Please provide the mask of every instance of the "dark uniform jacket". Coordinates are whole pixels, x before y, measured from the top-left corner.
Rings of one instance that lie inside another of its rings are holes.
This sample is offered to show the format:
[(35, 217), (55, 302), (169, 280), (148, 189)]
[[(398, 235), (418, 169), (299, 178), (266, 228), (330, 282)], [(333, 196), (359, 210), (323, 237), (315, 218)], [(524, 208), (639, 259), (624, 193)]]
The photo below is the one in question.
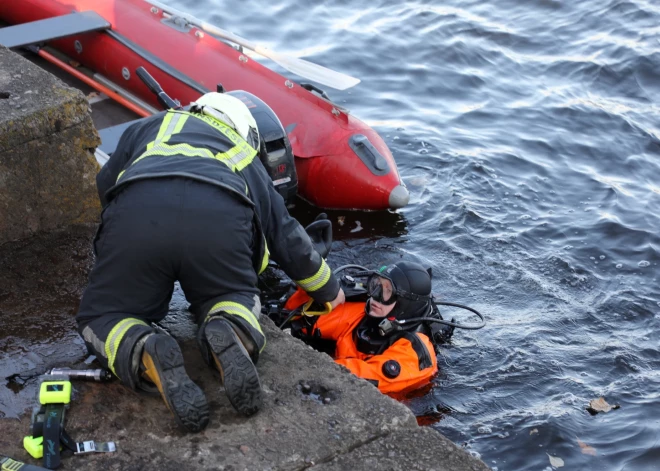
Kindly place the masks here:
[[(308, 236), (300, 224), (289, 215), (283, 199), (275, 189), (255, 150), (232, 129), (210, 117), (196, 113), (171, 110), (142, 120), (130, 126), (123, 134), (116, 150), (97, 176), (97, 184), (102, 205), (106, 206), (125, 185), (141, 179), (178, 176), (197, 180), (221, 187), (236, 197), (236, 203), (252, 206), (255, 215), (253, 223), (255, 233), (254, 262), (255, 270), (260, 274), (266, 267), (269, 253), (285, 272), (317, 301), (323, 303), (333, 300), (339, 292), (339, 285), (325, 261), (314, 249)], [(233, 234), (223, 234), (229, 238)]]

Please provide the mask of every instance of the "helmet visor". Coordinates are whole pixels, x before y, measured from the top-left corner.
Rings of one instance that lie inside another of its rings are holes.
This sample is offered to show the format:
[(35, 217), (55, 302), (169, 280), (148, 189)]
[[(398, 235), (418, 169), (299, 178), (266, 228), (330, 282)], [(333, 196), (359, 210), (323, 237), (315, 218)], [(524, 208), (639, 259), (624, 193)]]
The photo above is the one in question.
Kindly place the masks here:
[(388, 279), (377, 274), (373, 274), (369, 276), (367, 283), (367, 294), (374, 300), (383, 305), (390, 305), (396, 302), (396, 297), (395, 288), (392, 282)]

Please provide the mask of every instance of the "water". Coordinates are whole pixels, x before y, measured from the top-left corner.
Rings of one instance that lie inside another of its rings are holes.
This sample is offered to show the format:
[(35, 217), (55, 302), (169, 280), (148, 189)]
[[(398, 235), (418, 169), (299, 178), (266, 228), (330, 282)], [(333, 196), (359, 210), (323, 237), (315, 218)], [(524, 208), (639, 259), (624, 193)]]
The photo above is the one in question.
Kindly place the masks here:
[[(513, 1), (486, 2), (447, 0), (443, 2), (378, 0), (369, 2), (330, 0), (314, 5), (298, 0), (250, 0), (233, 9), (227, 2), (178, 0), (174, 6), (275, 50), (302, 57), (363, 79), (357, 87), (343, 92), (327, 90), (332, 98), (378, 130), (391, 148), (411, 194), (411, 204), (397, 215), (332, 214), (337, 231), (331, 263), (357, 262), (374, 266), (383, 258), (415, 257), (434, 268), (434, 290), (448, 300), (469, 304), (487, 314), (488, 326), (480, 331), (460, 331), (439, 359), (441, 371), (431, 391), (405, 403), (434, 427), (498, 470), (550, 470), (550, 456), (563, 460), (566, 470), (660, 470), (660, 357), (657, 332), (659, 326), (660, 166), (660, 3), (651, 0)], [(585, 410), (591, 400), (601, 397), (622, 408), (594, 416)]]
[[(345, 92), (327, 90), (331, 98), (380, 131), (396, 157), (402, 178), (411, 192), (411, 204), (397, 213), (330, 212), (337, 238), (329, 261), (334, 266), (357, 262), (374, 268), (381, 262), (411, 257), (434, 268), (434, 291), (445, 300), (467, 304), (486, 314), (488, 325), (480, 331), (458, 331), (439, 357), (440, 372), (431, 389), (403, 399), (424, 424), (433, 427), (499, 471), (549, 470), (562, 459), (565, 469), (646, 471), (660, 468), (660, 356), (657, 332), (660, 322), (660, 168), (660, 111), (656, 98), (660, 93), (660, 5), (657, 1), (583, 0), (578, 2), (540, 1), (356, 2), (329, 0), (317, 5), (291, 0), (247, 0), (237, 8), (218, 0), (176, 0), (171, 5), (278, 51), (298, 56), (361, 78), (363, 83)], [(15, 341), (26, 336), (14, 325), (0, 347), (21, 360), (4, 367), (9, 372), (43, 373), (48, 358), (84, 357), (84, 346), (74, 330), (68, 308), (54, 305), (68, 333), (28, 332), (29, 343)], [(172, 304), (173, 315), (162, 327), (190, 328), (180, 290)], [(593, 416), (586, 411), (589, 401), (602, 397), (621, 408)], [(10, 391), (0, 397), (1, 410), (21, 411), (29, 405)], [(317, 212), (299, 203), (293, 212), (307, 223)], [(8, 384), (22, 389), (22, 380)]]

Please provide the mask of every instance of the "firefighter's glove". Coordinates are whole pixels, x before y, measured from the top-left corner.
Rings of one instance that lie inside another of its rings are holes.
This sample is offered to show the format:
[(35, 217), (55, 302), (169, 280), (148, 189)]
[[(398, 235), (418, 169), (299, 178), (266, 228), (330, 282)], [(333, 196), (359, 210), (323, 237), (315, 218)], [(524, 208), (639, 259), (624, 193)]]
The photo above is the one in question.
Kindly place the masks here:
[(333, 236), (332, 231), (332, 224), (325, 213), (320, 213), (315, 220), (315, 221), (308, 225), (305, 229), (312, 242), (314, 249), (320, 254), (323, 259), (327, 258), (331, 248)]

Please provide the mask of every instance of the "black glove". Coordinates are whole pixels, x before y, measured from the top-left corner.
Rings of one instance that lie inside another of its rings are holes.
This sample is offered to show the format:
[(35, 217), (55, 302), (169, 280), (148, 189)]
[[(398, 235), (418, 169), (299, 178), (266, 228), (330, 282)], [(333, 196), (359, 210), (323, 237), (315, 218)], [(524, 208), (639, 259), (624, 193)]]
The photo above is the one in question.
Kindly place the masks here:
[(292, 336), (301, 339), (312, 338), (313, 335), (319, 336), (320, 332), (314, 329), (314, 326), (319, 316), (302, 316), (295, 320), (290, 323), (291, 332)]
[(327, 213), (321, 213), (316, 217), (315, 221), (308, 225), (305, 229), (312, 242), (314, 249), (325, 259), (328, 255), (331, 249), (332, 241), (332, 222), (327, 217)]

